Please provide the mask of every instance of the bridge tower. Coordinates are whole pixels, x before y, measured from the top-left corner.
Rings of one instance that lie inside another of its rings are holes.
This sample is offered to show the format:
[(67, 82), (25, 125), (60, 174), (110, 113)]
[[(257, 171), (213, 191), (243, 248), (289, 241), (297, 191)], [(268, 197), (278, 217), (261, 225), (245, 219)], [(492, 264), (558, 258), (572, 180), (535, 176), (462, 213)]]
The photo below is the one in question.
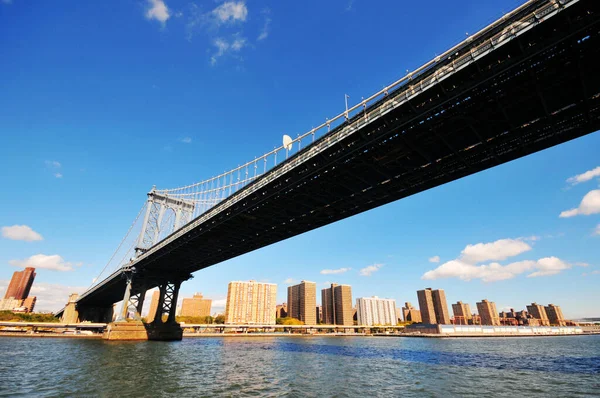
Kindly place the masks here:
[[(157, 273), (145, 270), (137, 270), (135, 265), (124, 264), (122, 268), (124, 276), (127, 280), (123, 301), (115, 322), (109, 324), (103, 337), (108, 340), (181, 340), (183, 332), (175, 317), (179, 290), (182, 282), (192, 277), (189, 273), (184, 275)], [(135, 258), (140, 257), (165, 237), (191, 221), (195, 208), (195, 202), (177, 197), (173, 197), (159, 192), (154, 187), (148, 194), (147, 207), (141, 231), (135, 250)], [(149, 314), (153, 320), (149, 323), (142, 322), (141, 314), (148, 287), (159, 286), (159, 301), (155, 314)]]

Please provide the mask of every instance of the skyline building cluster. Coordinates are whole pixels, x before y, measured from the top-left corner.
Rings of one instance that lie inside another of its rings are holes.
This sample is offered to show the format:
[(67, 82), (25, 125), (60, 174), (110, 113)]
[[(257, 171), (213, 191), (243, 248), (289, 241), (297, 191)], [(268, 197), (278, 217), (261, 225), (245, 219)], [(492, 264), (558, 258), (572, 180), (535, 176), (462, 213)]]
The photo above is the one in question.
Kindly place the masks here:
[(22, 271), (15, 271), (12, 277), (5, 294), (4, 299), (0, 300), (0, 310), (7, 310), (15, 312), (24, 312), (28, 313), (33, 312), (37, 300), (37, 296), (29, 296), (30, 291), (36, 276), (35, 268), (31, 267), (27, 267)]

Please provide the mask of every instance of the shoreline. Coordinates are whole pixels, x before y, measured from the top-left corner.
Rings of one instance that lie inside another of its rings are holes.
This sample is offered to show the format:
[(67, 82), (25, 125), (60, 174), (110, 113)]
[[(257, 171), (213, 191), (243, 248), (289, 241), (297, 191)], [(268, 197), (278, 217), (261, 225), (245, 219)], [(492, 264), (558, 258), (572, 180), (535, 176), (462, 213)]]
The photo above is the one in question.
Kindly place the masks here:
[[(464, 338), (468, 339), (477, 338), (525, 338), (548, 337), (561, 337), (584, 336), (600, 335), (600, 331), (591, 333), (571, 334), (530, 334), (526, 335), (506, 334), (490, 334), (486, 335), (476, 334), (455, 335), (421, 334), (338, 334), (330, 333), (330, 334), (270, 333), (184, 333), (182, 338), (220, 338), (267, 337), (291, 337), (295, 338), (336, 337), (377, 337), (400, 338), (452, 339), (457, 339)], [(85, 339), (102, 339), (102, 334), (93, 334), (89, 335), (75, 334), (43, 333), (38, 333), (0, 332), (0, 338), (5, 337), (12, 338), (16, 337), (33, 338), (58, 338), (62, 339), (66, 338)]]

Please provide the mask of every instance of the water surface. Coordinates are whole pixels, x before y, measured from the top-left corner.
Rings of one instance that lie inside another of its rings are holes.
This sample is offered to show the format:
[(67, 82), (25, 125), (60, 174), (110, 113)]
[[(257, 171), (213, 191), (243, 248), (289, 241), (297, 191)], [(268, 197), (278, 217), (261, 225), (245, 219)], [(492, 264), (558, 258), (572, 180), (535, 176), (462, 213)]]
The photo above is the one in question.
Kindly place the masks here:
[(368, 396), (553, 396), (600, 396), (600, 336), (514, 338), (436, 339), (378, 337), (268, 337), (190, 338), (180, 342), (107, 342), (99, 340), (16, 338), (0, 338), (0, 396), (104, 396), (108, 397), (167, 396), (319, 396), (357, 397)]

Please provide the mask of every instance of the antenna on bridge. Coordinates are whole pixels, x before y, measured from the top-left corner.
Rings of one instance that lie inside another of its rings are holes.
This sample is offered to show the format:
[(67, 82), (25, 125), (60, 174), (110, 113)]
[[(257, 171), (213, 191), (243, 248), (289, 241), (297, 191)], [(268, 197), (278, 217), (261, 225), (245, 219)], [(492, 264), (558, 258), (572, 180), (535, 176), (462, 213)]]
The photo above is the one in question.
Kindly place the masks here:
[(286, 152), (286, 159), (288, 156), (289, 151), (292, 149), (293, 142), (293, 139), (288, 135), (283, 135), (283, 147), (285, 148)]

